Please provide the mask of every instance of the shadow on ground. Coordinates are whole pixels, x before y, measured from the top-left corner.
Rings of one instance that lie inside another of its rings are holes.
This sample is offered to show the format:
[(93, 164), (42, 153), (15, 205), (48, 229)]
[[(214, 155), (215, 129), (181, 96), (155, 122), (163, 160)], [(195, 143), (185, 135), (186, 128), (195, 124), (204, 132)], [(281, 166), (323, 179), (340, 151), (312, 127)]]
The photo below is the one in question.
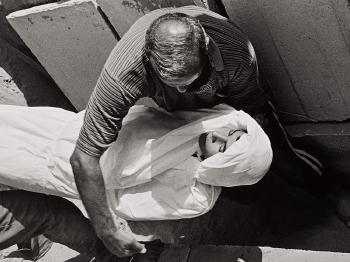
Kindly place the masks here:
[(204, 235), (201, 242), (205, 244), (264, 246), (299, 249), (306, 249), (324, 251), (350, 252), (350, 230), (339, 220), (327, 199), (321, 199), (314, 197), (302, 189), (288, 185), (285, 181), (269, 172), (263, 180), (256, 185), (244, 188), (231, 189), (230, 196), (221, 197), (214, 208), (211, 217), (211, 224), (209, 228), (208, 234)]

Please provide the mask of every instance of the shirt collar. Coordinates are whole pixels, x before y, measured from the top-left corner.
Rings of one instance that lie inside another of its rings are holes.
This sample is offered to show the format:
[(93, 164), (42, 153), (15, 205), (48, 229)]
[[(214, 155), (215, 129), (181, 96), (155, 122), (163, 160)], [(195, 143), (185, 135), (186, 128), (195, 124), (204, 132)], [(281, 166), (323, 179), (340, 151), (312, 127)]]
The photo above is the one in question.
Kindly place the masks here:
[(209, 38), (209, 42), (207, 48), (208, 56), (212, 67), (214, 67), (216, 71), (223, 71), (224, 69), (224, 65), (223, 61), (219, 48), (215, 42), (212, 38), (208, 36)]

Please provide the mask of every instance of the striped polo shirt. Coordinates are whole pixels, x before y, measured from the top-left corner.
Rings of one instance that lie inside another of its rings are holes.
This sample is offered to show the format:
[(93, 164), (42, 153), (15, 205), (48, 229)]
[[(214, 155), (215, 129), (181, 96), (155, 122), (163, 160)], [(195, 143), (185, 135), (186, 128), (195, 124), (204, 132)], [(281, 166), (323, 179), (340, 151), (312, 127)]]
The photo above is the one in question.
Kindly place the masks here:
[[(259, 87), (258, 80), (257, 64), (254, 49), (244, 33), (232, 22), (226, 18), (209, 10), (195, 6), (186, 6), (179, 8), (168, 8), (155, 10), (137, 20), (117, 44), (112, 51), (103, 68), (87, 106), (83, 125), (77, 143), (77, 147), (88, 155), (99, 156), (117, 139), (118, 132), (122, 125), (122, 119), (128, 112), (129, 108), (135, 104), (137, 100), (143, 97), (150, 97), (160, 106), (165, 108), (169, 111), (180, 110), (189, 110), (204, 107), (211, 107), (220, 103), (226, 103), (237, 109), (241, 109), (251, 113), (256, 111), (268, 100), (265, 92)], [(197, 18), (200, 22), (210, 39), (208, 47), (208, 56), (210, 63), (210, 69), (208, 75), (192, 83), (199, 87), (200, 92), (192, 92), (180, 93), (175, 89), (164, 84), (153, 72), (144, 51), (145, 37), (146, 31), (154, 20), (167, 12), (180, 12)]]

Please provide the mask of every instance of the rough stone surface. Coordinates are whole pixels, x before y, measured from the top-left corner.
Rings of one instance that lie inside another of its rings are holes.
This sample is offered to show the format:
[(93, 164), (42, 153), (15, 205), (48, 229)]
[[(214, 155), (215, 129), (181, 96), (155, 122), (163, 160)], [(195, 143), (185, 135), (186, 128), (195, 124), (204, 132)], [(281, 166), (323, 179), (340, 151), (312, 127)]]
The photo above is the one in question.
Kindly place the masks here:
[(75, 107), (78, 110), (84, 109), (102, 68), (111, 50), (117, 42), (113, 34), (97, 9), (96, 3), (91, 0), (74, 0), (70, 1), (43, 5), (15, 12), (7, 16), (7, 19), (48, 72)]
[[(91, 260), (85, 256), (80, 255), (79, 253), (63, 245), (58, 244), (54, 243), (48, 253), (38, 260), (36, 262), (65, 262), (63, 261), (70, 262), (86, 262)], [(6, 262), (29, 262), (33, 260), (24, 259), (22, 254), (18, 251), (16, 246), (12, 246), (8, 248), (0, 251), (0, 260)]]
[(316, 0), (308, 1), (272, 0), (253, 1), (235, 0), (222, 0), (225, 6), (230, 18), (241, 26), (247, 33), (254, 45), (266, 76), (271, 84), (271, 89), (274, 100), (282, 114), (284, 120), (292, 121), (331, 120), (344, 120), (350, 118), (350, 93), (349, 89), (350, 77), (350, 55), (349, 51), (350, 27), (350, 15), (348, 3), (344, 0)]
[[(188, 260), (181, 260), (188, 262), (202, 262), (206, 261), (219, 262), (230, 262), (234, 261), (241, 262), (281, 262), (279, 261), (288, 262), (302, 261), (313, 262), (327, 262), (331, 261), (338, 262), (345, 262), (350, 260), (350, 254), (325, 252), (319, 252), (285, 249), (262, 247), (252, 247), (230, 246), (200, 246), (192, 248)], [(173, 260), (163, 260), (171, 262)]]
[(11, 12), (13, 12), (19, 10), (24, 9), (35, 6), (44, 4), (56, 2), (61, 1), (59, 0), (15, 0), (17, 1), (9, 0), (1, 0), (1, 5), (7, 10)]
[[(13, 103), (22, 105), (24, 102), (30, 106), (55, 106), (70, 110), (74, 110), (74, 108), (45, 70), (35, 58), (34, 56), (6, 20), (6, 16), (10, 11), (5, 7), (7, 7), (6, 3), (2, 1), (3, 7), (0, 3), (0, 66), (3, 70), (0, 74), (2, 78), (0, 81), (2, 98), (0, 102), (4, 104)], [(25, 100), (14, 102), (14, 98), (12, 90), (17, 89), (15, 93), (23, 95)], [(13, 1), (11, 7), (13, 8), (17, 7)], [(6, 94), (12, 94), (11, 96), (7, 96)], [(16, 4), (20, 4), (17, 0)]]
[(138, 18), (151, 11), (160, 8), (174, 7), (178, 7), (188, 5), (195, 5), (205, 7), (215, 7), (213, 1), (189, 0), (178, 0), (174, 1), (170, 0), (127, 0), (123, 1), (105, 0), (97, 0), (97, 2), (112, 24), (120, 36), (123, 36), (130, 27)]
[(17, 105), (25, 106), (28, 104), (27, 103), (22, 92), (19, 90), (17, 86), (14, 82), (12, 78), (4, 69), (0, 67), (0, 104)]

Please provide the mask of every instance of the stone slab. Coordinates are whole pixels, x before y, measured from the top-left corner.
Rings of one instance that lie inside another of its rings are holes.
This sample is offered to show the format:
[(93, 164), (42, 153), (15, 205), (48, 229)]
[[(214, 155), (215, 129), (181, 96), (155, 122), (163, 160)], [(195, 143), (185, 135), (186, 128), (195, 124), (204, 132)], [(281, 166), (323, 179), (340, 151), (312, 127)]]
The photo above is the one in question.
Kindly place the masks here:
[[(6, 19), (6, 15), (9, 14), (4, 1), (2, 1), (3, 6), (0, 6), (0, 66), (7, 74), (6, 79), (0, 79), (0, 82), (4, 83), (1, 87), (1, 96), (0, 103), (9, 104), (26, 104), (30, 106), (56, 106), (70, 110), (74, 110), (74, 108), (46, 71), (36, 59), (29, 49), (10, 25)], [(5, 87), (9, 87), (9, 78), (11, 82), (10, 88), (3, 88)]]
[(60, 1), (58, 0), (15, 0), (17, 1), (9, 0), (1, 0), (0, 5), (2, 5), (5, 10), (12, 12), (19, 10), (28, 8), (39, 5), (51, 3)]
[(202, 245), (200, 246), (185, 246), (181, 248), (177, 247), (172, 249), (165, 250), (161, 255), (160, 262), (224, 262), (278, 262), (282, 261), (287, 262), (303, 261), (312, 262), (348, 262), (350, 258), (350, 254), (346, 253), (325, 252), (288, 249), (265, 247), (234, 246), (228, 246)]
[(235, 0), (222, 0), (225, 6), (230, 18), (240, 25), (247, 33), (254, 45), (266, 76), (271, 84), (271, 88), (274, 100), (282, 114), (284, 120), (290, 121), (331, 120), (344, 120), (350, 118), (350, 91), (349, 87), (350, 79), (350, 55), (349, 51), (350, 27), (350, 12), (346, 0), (316, 0), (308, 1), (272, 0), (253, 1)]
[(174, 7), (178, 7), (188, 5), (195, 5), (204, 7), (208, 7), (210, 6), (214, 8), (215, 6), (212, 0), (208, 1), (196, 0), (151, 0), (127, 0), (123, 1), (105, 0), (97, 0), (98, 5), (99, 5), (110, 21), (111, 23), (118, 33), (121, 38), (130, 27), (138, 18), (151, 11), (160, 8)]
[(15, 12), (8, 15), (7, 18), (12, 26), (44, 67), (78, 111), (85, 108), (89, 97), (95, 85), (102, 68), (109, 54), (117, 42), (112, 32), (99, 12), (95, 1), (89, 0), (73, 0), (63, 2), (47, 4)]

